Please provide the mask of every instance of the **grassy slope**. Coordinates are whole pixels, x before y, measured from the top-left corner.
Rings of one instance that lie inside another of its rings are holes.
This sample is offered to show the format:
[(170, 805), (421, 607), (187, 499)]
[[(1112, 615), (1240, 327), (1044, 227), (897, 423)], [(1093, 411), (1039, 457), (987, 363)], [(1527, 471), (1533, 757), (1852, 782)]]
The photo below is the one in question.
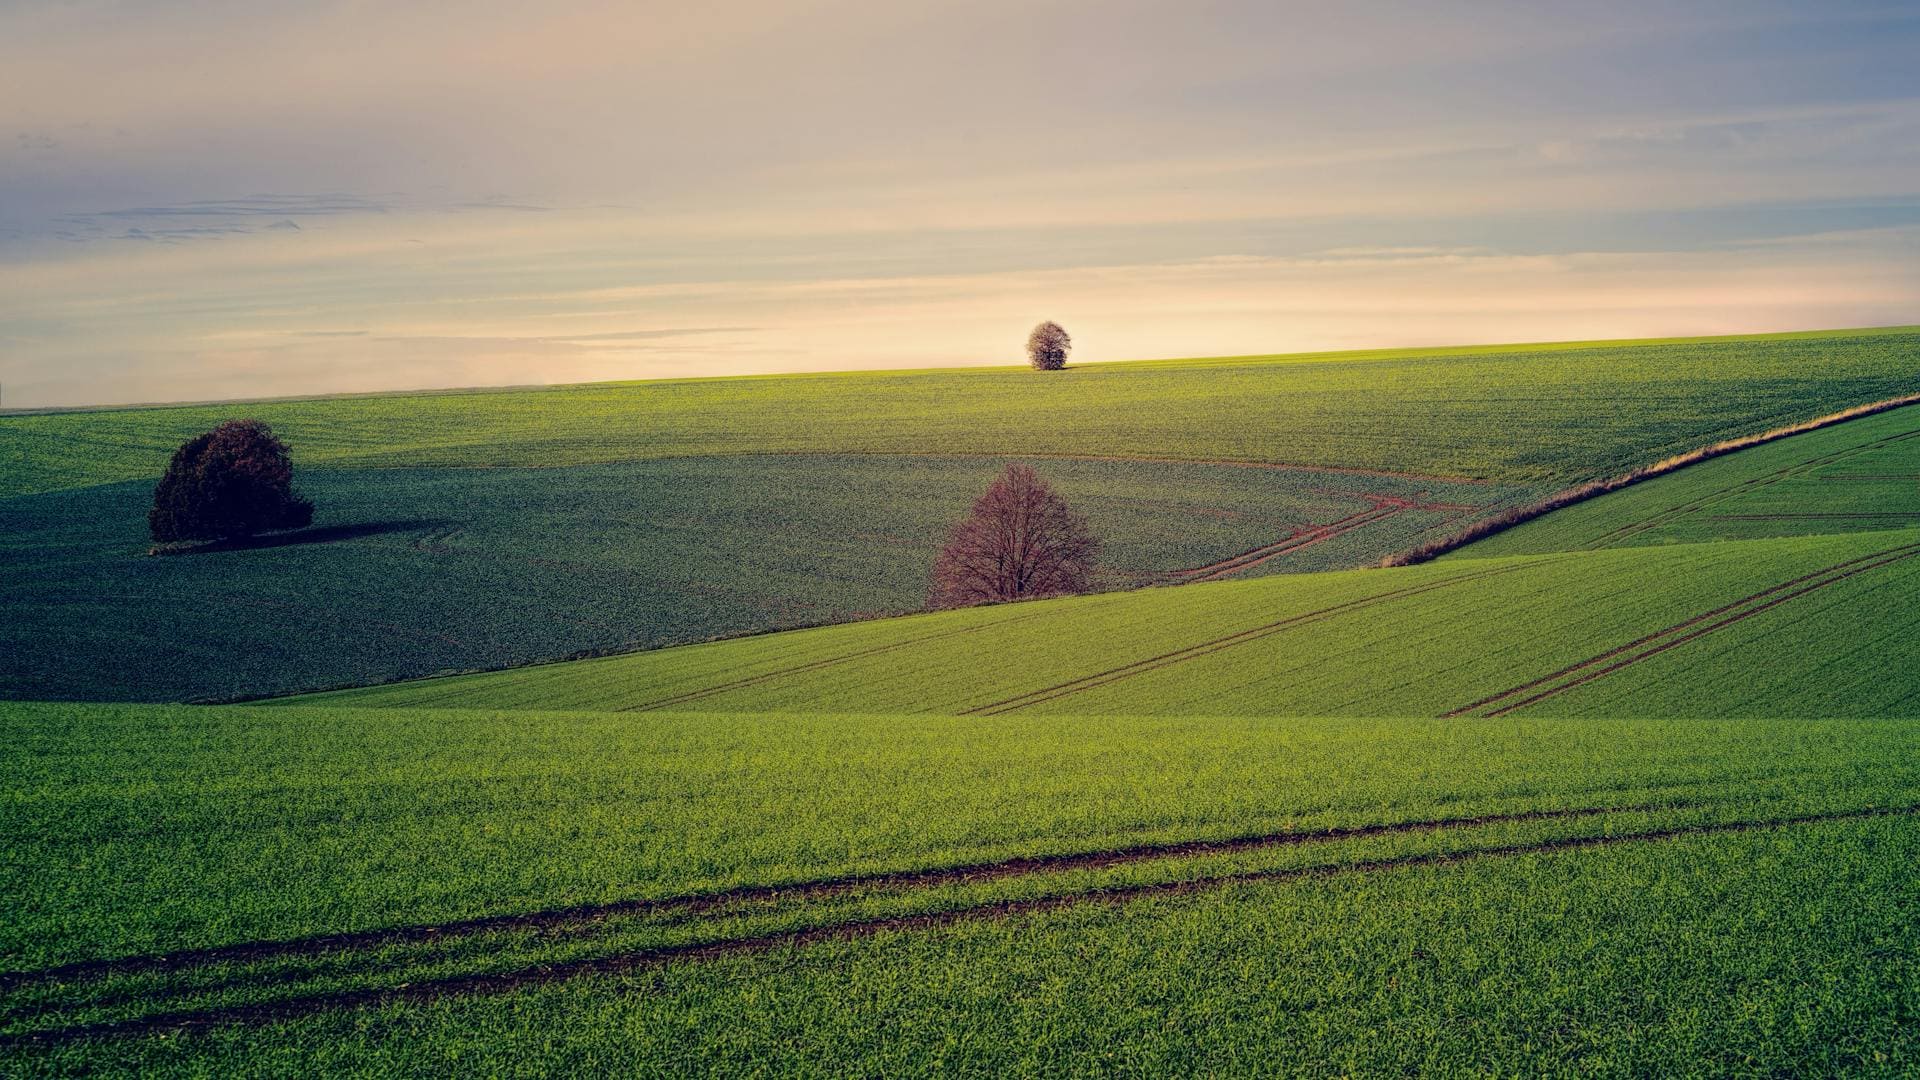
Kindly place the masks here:
[[(37, 1067), (205, 1068), (234, 1052), (299, 1072), (464, 1053), (532, 1069), (564, 1068), (588, 1048), (668, 1069), (700, 1045), (720, 1071), (753, 1044), (811, 1059), (888, 1053), (858, 1030), (948, 999), (978, 1004), (956, 1023), (982, 1064), (998, 1060), (987, 1034), (995, 1017), (1030, 1016), (1006, 974), (1045, 968), (1070, 1021), (1028, 1040), (1032, 1053), (1072, 1055), (1151, 999), (1195, 1010), (1193, 1023), (1132, 1030), (1114, 1044), (1140, 1055), (1242, 1053), (1285, 1030), (1290, 1054), (1410, 1054), (1430, 1008), (1478, 1018), (1433, 1046), (1440, 1060), (1483, 1053), (1517, 1067), (1542, 1052), (1648, 1056), (1678, 1045), (1750, 1046), (1778, 1064), (1829, 1051), (1830, 1024), (1860, 1025), (1887, 1009), (1912, 922), (1900, 857), (1920, 840), (1910, 821), (1862, 820), (1421, 868), (1438, 855), (1673, 828), (1920, 803), (1920, 728), (1873, 722), (1302, 721), (1209, 719), (743, 717), (13, 705), (5, 714), (4, 966), (15, 970), (92, 957), (416, 923), (577, 903), (1133, 843), (1557, 808), (1606, 808), (1605, 815), (1348, 839), (918, 889), (877, 887), (813, 901), (754, 903), (685, 919), (611, 918), (532, 935), (514, 930), (155, 975), (94, 975), (4, 989), (6, 1032), (488, 971), (530, 970), (682, 941), (714, 941), (910, 912), (975, 911), (995, 902), (1265, 872), (1282, 882), (770, 954), (438, 1005), (328, 1013), (287, 1027), (238, 1026), (182, 1040), (102, 1040), (31, 1056)], [(1591, 1018), (1581, 1038), (1487, 1042), (1472, 1031), (1525, 1029), (1537, 994)], [(1712, 1002), (1729, 994), (1787, 1016), (1818, 1006), (1823, 1022), (1758, 1034)], [(888, 1045), (930, 1069), (945, 1023), (902, 1028)], [(1322, 995), (1326, 1024), (1275, 1027), (1298, 994)], [(1389, 873), (1298, 879), (1287, 875), (1386, 859), (1413, 860)], [(1634, 976), (1663, 1006), (1614, 987), (1652, 947), (1672, 966)], [(841, 990), (798, 1012), (763, 1006), (798, 999), (838, 966)], [(1777, 979), (1805, 956), (1823, 956), (1821, 980)], [(1414, 999), (1359, 992), (1388, 969)], [(1387, 1021), (1412, 1026), (1382, 1048), (1359, 1034)], [(1608, 1024), (1645, 1014), (1649, 1033), (1629, 1039)], [(1237, 942), (1230, 965), (1196, 941)], [(527, 1047), (525, 1033), (559, 1030), (572, 1037)], [(1146, 988), (1158, 979), (1186, 988), (1169, 1000)], [(1536, 930), (1512, 936), (1516, 909)]]
[(1468, 546), (1448, 557), (1458, 559), (1625, 546), (1874, 529), (1920, 521), (1920, 406), (1913, 406), (1769, 443), (1695, 465), (1550, 514)]
[[(1108, 585), (1125, 585), (1298, 537), (1298, 546), (1232, 571), (1240, 576), (1366, 565), (1584, 475), (1603, 474), (1723, 435), (1753, 430), (1907, 388), (1920, 334), (1907, 330), (1672, 342), (1438, 350), (1099, 365), (1050, 376), (1023, 370), (900, 372), (667, 382), (0, 417), (0, 494), (0, 521), (0, 600), (13, 616), (0, 631), (0, 699), (221, 700), (520, 664), (912, 610), (944, 528), (999, 463), (988, 451), (1120, 456), (1131, 460), (1054, 459), (1044, 467), (1107, 539)], [(320, 511), (319, 543), (164, 560), (139, 560), (146, 480), (99, 481), (154, 474), (176, 440), (238, 410), (271, 419), (292, 442)], [(1235, 468), (1141, 458), (1288, 461), (1499, 477), (1501, 483), (1453, 483), (1427, 476)], [(1389, 497), (1421, 502), (1328, 529)]]
[(1410, 568), (1282, 577), (988, 608), (813, 630), (591, 661), (366, 689), (310, 700), (363, 705), (803, 712), (813, 710), (962, 712), (1008, 703), (1027, 711), (1088, 714), (1441, 715), (1731, 605), (1745, 603), (1669, 637), (1707, 630), (1648, 659), (1530, 707), (1568, 709), (1603, 699), (1610, 715), (1920, 715), (1920, 613), (1897, 601), (1920, 583), (1920, 532), (1907, 530), (1429, 564)]
[(103, 1068), (151, 1075), (384, 1074), (735, 1076), (748, 1074), (975, 1075), (1818, 1075), (1905, 1077), (1920, 1069), (1920, 1030), (1905, 1020), (1920, 1009), (1920, 928), (1907, 866), (1920, 857), (1920, 826), (1906, 820), (1808, 827), (1263, 885), (1041, 914), (567, 982), (508, 994), (334, 1012), (265, 1029), (236, 1025), (183, 1037), (111, 1040), (21, 1053), (33, 1070), (85, 1076)]
[[(0, 500), (0, 678), (0, 696), (27, 699), (195, 700), (343, 686), (829, 622), (914, 610), (923, 602), (928, 566), (949, 525), (1001, 465), (987, 458), (744, 457), (619, 463), (563, 469), (319, 470), (304, 485), (326, 510), (325, 542), (167, 558), (141, 558), (147, 485), (131, 483)], [(1456, 502), (1514, 497), (1514, 488), (1173, 463), (1059, 461), (1046, 472), (1104, 539), (1108, 583), (1125, 585), (1232, 556), (1303, 528), (1368, 510), (1377, 496)], [(1371, 527), (1297, 549), (1286, 568), (1352, 564), (1459, 517), (1456, 511), (1406, 510)]]
[(1474, 476), (1532, 484), (1604, 476), (1699, 445), (1912, 390), (1920, 330), (1897, 329), (1643, 344), (1422, 351), (1083, 366), (1050, 376), (1023, 370), (915, 371), (587, 385), (548, 389), (88, 411), (0, 418), (0, 496), (156, 476), (173, 446), (219, 420), (244, 412), (274, 424), (305, 465), (555, 465), (689, 455), (788, 452), (1087, 454), (1280, 462)]
[[(1277, 880), (584, 978), (492, 996), (330, 1011), (276, 1026), (233, 1025), (183, 1039), (111, 1039), (17, 1052), (34, 1071), (635, 1070), (676, 1074), (819, 1065), (866, 1071), (1405, 1069), (1907, 1073), (1920, 1065), (1913, 1031), (1919, 830), (1910, 817), (1839, 820), (1442, 863), (1466, 852), (1920, 803), (1914, 725), (1873, 720), (1709, 721), (1702, 713), (1915, 715), (1913, 595), (1920, 558), (1871, 566), (1744, 619), (1495, 721), (1276, 720), (1276, 711), (1438, 711), (1810, 572), (1920, 542), (1914, 530), (1599, 552), (1234, 583), (942, 614), (380, 690), (339, 700), (623, 707), (772, 674), (776, 677), (675, 703), (676, 710), (960, 707), (1369, 595), (1440, 585), (1031, 707), (1163, 715), (965, 717), (487, 712), (408, 708), (207, 709), (2, 705), (4, 967), (719, 888), (1160, 841), (1550, 808), (1609, 808), (1607, 813), (1163, 859), (920, 889), (875, 886), (813, 902), (800, 893), (690, 917), (607, 918), (538, 933), (511, 931), (158, 974), (106, 975), (6, 989), (0, 1034), (492, 972), (554, 971), (662, 946), (1257, 873)], [(1549, 719), (1552, 710), (1690, 716), (1686, 721)]]

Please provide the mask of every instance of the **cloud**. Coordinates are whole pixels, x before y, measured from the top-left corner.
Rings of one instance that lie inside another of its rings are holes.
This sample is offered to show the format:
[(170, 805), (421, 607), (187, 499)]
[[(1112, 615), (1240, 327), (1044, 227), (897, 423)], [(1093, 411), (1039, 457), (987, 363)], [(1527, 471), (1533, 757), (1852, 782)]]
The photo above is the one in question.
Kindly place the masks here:
[[(996, 0), (935, 6), (867, 0), (746, 0), (722, 6), (477, 0), (460, 8), (398, 0), (371, 17), (359, 2), (145, 5), (78, 0), (0, 5), (0, 87), (14, 138), (0, 144), (0, 325), (10, 386), (26, 371), (64, 380), (74, 357), (93, 357), (156, 397), (174, 380), (331, 389), (465, 380), (936, 362), (1000, 356), (1002, 321), (1033, 323), (1032, 308), (1078, 312), (1077, 337), (1117, 356), (1503, 336), (1508, 295), (1562, 315), (1581, 334), (1703, 327), (1763, 318), (1719, 283), (1743, 277), (1739, 256), (1782, 266), (1781, 239), (1830, 233), (1802, 304), (1761, 281), (1776, 310), (1830, 323), (1890, 310), (1877, 280), (1911, 281), (1884, 234), (1920, 223), (1920, 87), (1911, 76), (1920, 20), (1869, 2), (1793, 0), (1446, 5), (1407, 0), (1347, 5), (1272, 4), (1255, 0)], [(1589, 269), (1608, 258), (1641, 258), (1687, 302), (1675, 309)], [(1548, 283), (1576, 281), (1623, 305), (1604, 317)], [(1858, 305), (1835, 299), (1834, 281), (1859, 290)]]
[(712, 334), (751, 332), (756, 327), (698, 327), (691, 328), (640, 330), (604, 333), (565, 335), (550, 335), (529, 340), (588, 342), (650, 340)]
[[(1025, 330), (1040, 318), (1054, 318), (1073, 331), (1081, 360), (1777, 330), (1913, 322), (1920, 288), (1920, 225), (1699, 252), (1573, 252), (1549, 255), (1370, 251), (1278, 257), (1243, 256), (989, 272), (791, 280), (721, 280), (430, 299), (391, 296), (384, 284), (322, 296), (305, 273), (288, 278), (284, 295), (209, 289), (201, 277), (185, 288), (143, 296), (33, 298), (43, 323), (15, 322), (13, 356), (34, 354), (40, 362), (6, 373), (12, 400), (37, 404), (152, 400), (815, 370), (1017, 362)], [(349, 330), (315, 328), (314, 317), (352, 317)], [(253, 271), (235, 280), (274, 279), (280, 271)], [(85, 336), (61, 329), (85, 324)]]

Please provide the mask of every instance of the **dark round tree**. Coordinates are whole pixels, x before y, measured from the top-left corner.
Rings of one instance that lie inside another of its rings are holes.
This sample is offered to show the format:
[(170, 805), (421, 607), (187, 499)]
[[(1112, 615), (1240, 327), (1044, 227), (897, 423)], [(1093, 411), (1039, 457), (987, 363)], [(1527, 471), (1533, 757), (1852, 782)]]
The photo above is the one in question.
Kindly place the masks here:
[(1064, 367), (1071, 345), (1071, 341), (1066, 331), (1056, 323), (1047, 320), (1036, 326), (1030, 334), (1027, 345), (1031, 366), (1039, 370), (1057, 370)]
[(1064, 500), (1028, 465), (1011, 463), (975, 502), (969, 516), (955, 525), (933, 568), (929, 602), (935, 608), (1087, 592), (1099, 546), (1084, 518), (1070, 510)]
[(160, 543), (245, 538), (264, 532), (305, 527), (312, 522), (313, 504), (292, 491), (292, 465), (287, 448), (265, 423), (255, 420), (232, 420), (186, 442), (177, 450), (155, 490), (149, 521), (152, 538)]

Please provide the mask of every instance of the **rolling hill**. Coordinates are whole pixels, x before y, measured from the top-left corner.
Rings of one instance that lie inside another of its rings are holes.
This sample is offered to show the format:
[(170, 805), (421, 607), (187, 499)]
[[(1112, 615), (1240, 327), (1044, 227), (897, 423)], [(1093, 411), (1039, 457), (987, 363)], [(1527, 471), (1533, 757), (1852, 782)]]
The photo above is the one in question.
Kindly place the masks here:
[[(657, 1070), (745, 1067), (768, 1038), (882, 1064), (891, 1049), (945, 1047), (972, 1064), (1017, 1068), (993, 1033), (1034, 1024), (1034, 1051), (1080, 1061), (1085, 1048), (1045, 1034), (1043, 1015), (1223, 1068), (1266, 1045), (1375, 1063), (1665, 1059), (1707, 1040), (1801, 1065), (1914, 1062), (1912, 1031), (1886, 1024), (1913, 992), (1910, 868), (1920, 849), (1920, 751), (1914, 725), (1869, 721), (1306, 720), (1157, 717), (734, 715), (15, 704), (0, 712), (10, 765), (0, 817), (8, 917), (0, 930), (0, 1052), (34, 1073), (225, 1071), (240, 1055), (440, 1067), (565, 1068), (587, 1056)], [(982, 994), (1016, 1010), (963, 1019), (946, 1010)], [(1127, 1034), (1140, 1001), (1155, 1001), (1153, 1030)], [(878, 1042), (865, 1024), (879, 1015), (905, 1024)], [(1569, 1031), (1542, 1022), (1569, 1010), (1581, 1020)], [(1796, 1020), (1755, 1029), (1755, 1014)], [(1444, 1023), (1467, 1009), (1481, 1024)]]
[[(233, 706), (0, 702), (0, 1057), (32, 1074), (222, 1074), (277, 1061), (325, 1071), (751, 1073), (775, 1046), (889, 1074), (909, 1060), (977, 1072), (1472, 1071), (1657, 1073), (1683, 1061), (1811, 1074), (1903, 1075), (1920, 1068), (1920, 938), (1912, 900), (1920, 839), (1920, 537), (1913, 486), (1920, 408), (1907, 407), (1739, 451), (1569, 507), (1420, 566), (1275, 574), (1268, 530), (1319, 517), (1397, 522), (1396, 540), (1306, 533), (1328, 567), (1473, 516), (1437, 495), (1485, 488), (1510, 504), (1544, 488), (1520, 476), (1459, 478), (1088, 458), (1048, 463), (1115, 542), (1108, 585), (1183, 585), (886, 618)], [(647, 626), (683, 606), (774, 624), (766, 597), (816, 597), (860, 615), (917, 581), (867, 554), (929, 535), (1001, 457), (922, 453), (633, 459), (547, 470), (424, 465), (313, 469), (313, 490), (375, 527), (306, 543), (149, 560), (118, 556), (106, 522), (139, 509), (140, 483), (100, 484), (0, 499), (14, 581), (12, 690), (115, 689), (111, 663), (165, 687), (271, 685), (315, 670), (363, 679), (475, 655), (515, 664), (580, 640), (544, 620)], [(1471, 364), (1607, 354), (1568, 349), (1472, 354)], [(857, 512), (875, 523), (870, 538), (831, 525)], [(389, 493), (406, 491), (420, 517), (393, 517)], [(1198, 378), (1209, 364), (1142, 366)]]
[[(1005, 460), (1034, 459), (1105, 538), (1107, 588), (1365, 566), (1584, 479), (1613, 474), (1679, 451), (1909, 390), (1918, 333), (1911, 328), (1652, 343), (1603, 343), (1091, 365), (1059, 373), (983, 370), (729, 379), (0, 416), (0, 601), (12, 616), (0, 630), (0, 696), (16, 699), (226, 700), (638, 649), (911, 611), (922, 604), (926, 570), (946, 527)], [(146, 560), (142, 525), (148, 486), (176, 441), (238, 411), (271, 421), (293, 445), (302, 483), (321, 506), (317, 528), (277, 546)]]
[(1566, 508), (1423, 566), (1288, 576), (940, 613), (561, 664), (360, 689), (315, 699), (355, 705), (677, 711), (865, 712), (1431, 716), (1526, 711), (1624, 716), (1920, 716), (1920, 611), (1909, 602), (1920, 579), (1920, 530), (1887, 528), (1920, 522), (1920, 407), (1906, 407), (1750, 448)]

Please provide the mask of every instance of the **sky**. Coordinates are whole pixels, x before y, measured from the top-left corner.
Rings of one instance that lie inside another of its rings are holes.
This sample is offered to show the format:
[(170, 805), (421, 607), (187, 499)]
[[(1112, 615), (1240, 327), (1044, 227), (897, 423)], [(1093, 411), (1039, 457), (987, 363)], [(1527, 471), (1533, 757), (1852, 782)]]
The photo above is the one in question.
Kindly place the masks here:
[(834, 0), (582, 3), (233, 0), (0, 0), (0, 406), (25, 407), (858, 368), (1017, 363), (1030, 326), (1051, 317), (1073, 333), (1076, 361), (1404, 346), (1704, 334), (1920, 323), (1920, 4), (1754, 0), (1296, 3), (1282, 0)]

